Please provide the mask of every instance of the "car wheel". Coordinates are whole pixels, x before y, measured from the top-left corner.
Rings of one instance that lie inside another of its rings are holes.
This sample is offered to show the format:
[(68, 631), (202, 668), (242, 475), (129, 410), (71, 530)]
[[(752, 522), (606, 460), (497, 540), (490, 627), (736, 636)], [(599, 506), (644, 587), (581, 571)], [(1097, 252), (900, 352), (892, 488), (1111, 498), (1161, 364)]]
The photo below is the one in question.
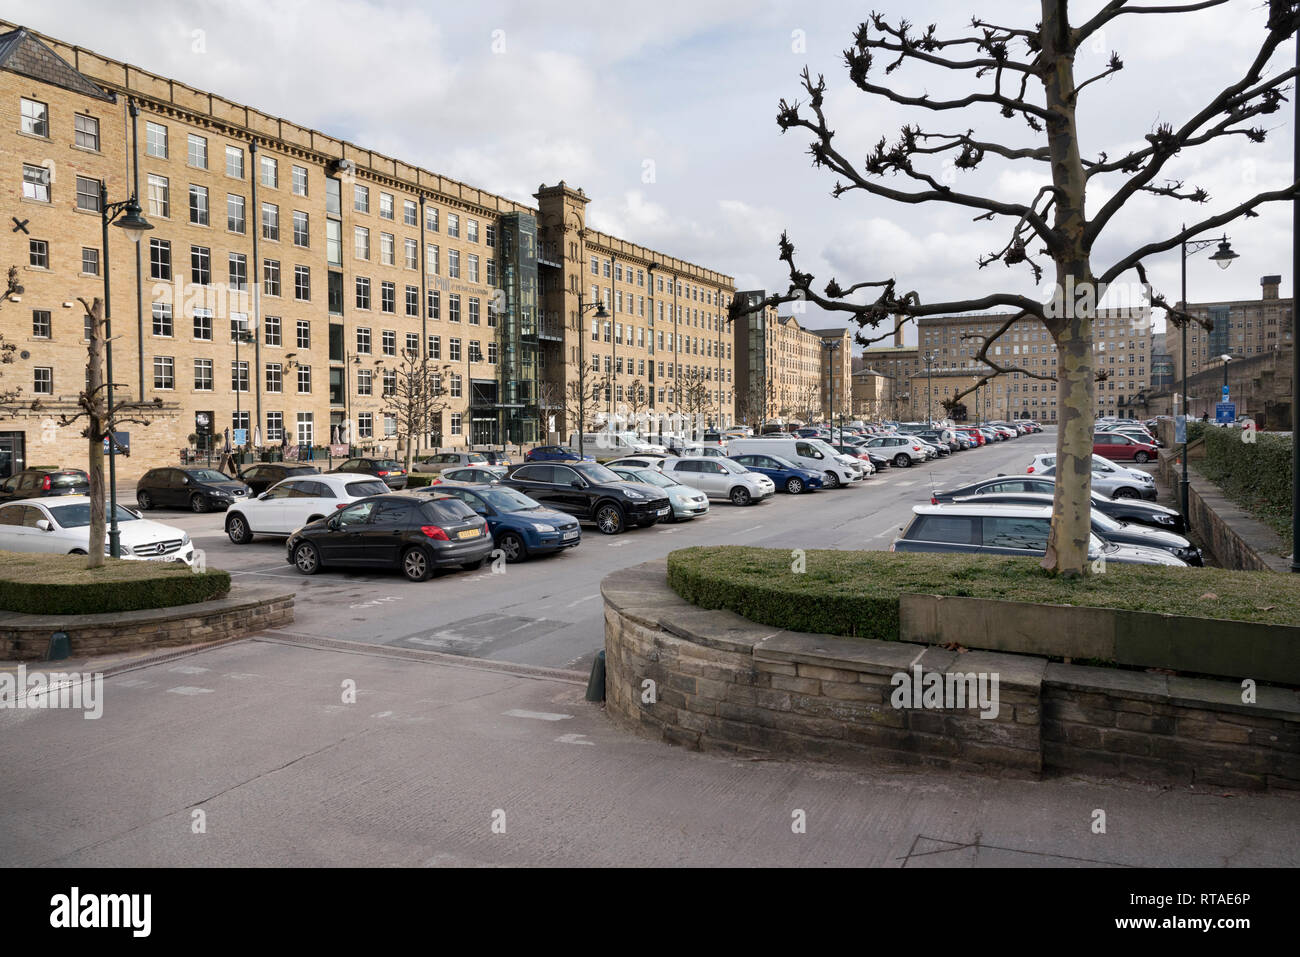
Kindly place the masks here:
[(1139, 464), (1145, 464), (1149, 461), (1150, 457), (1145, 451), (1140, 451), (1135, 454), (1135, 462)]
[(320, 568), (319, 552), (315, 546), (307, 541), (296, 546), (294, 552), (294, 563), (300, 573), (307, 575), (315, 574)]
[(595, 517), (596, 526), (601, 533), (609, 535), (616, 534), (624, 530), (624, 519), (622, 511), (618, 506), (611, 503), (606, 503), (598, 508)]
[(829, 470), (825, 475), (825, 479), (824, 486), (829, 489), (834, 489), (840, 487), (840, 480), (837, 474)]
[(253, 536), (246, 520), (240, 513), (236, 513), (228, 518), (226, 524), (226, 530), (231, 542), (237, 545), (243, 545), (252, 541)]
[(734, 506), (744, 506), (749, 505), (752, 501), (752, 497), (747, 489), (740, 487), (732, 488), (729, 498)]
[(411, 547), (402, 556), (402, 569), (409, 581), (416, 582), (422, 582), (430, 578), (430, 564), (427, 557), (422, 548), (418, 547)]
[(513, 532), (507, 532), (498, 537), (496, 544), (502, 552), (507, 563), (517, 563), (527, 558), (527, 550), (521, 538)]
[(203, 496), (198, 493), (194, 493), (190, 498), (190, 506), (193, 512), (200, 513), (207, 511), (207, 506)]
[(1121, 487), (1115, 491), (1113, 497), (1117, 499), (1123, 498), (1126, 499), (1136, 499), (1140, 497), (1140, 493), (1136, 489), (1129, 487)]
[(899, 453), (894, 457), (893, 461), (894, 467), (901, 468), (910, 466), (911, 462), (910, 457), (903, 453)]
[(147, 492), (137, 492), (137, 503), (142, 510), (151, 510), (153, 506), (151, 495)]
[(801, 494), (804, 490), (804, 484), (802, 480), (796, 477), (792, 477), (787, 482), (785, 489), (788, 494)]

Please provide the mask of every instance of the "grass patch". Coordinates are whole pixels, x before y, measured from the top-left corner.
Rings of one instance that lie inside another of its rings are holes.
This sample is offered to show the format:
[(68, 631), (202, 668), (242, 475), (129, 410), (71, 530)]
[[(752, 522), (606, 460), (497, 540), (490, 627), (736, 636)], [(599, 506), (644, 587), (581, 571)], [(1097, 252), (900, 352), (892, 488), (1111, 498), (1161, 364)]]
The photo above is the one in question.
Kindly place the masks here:
[(1300, 625), (1300, 590), (1288, 575), (1208, 569), (1108, 564), (1106, 573), (1071, 582), (1048, 576), (1033, 558), (830, 550), (806, 550), (804, 573), (793, 573), (791, 550), (735, 546), (691, 547), (668, 555), (668, 584), (684, 599), (706, 609), (727, 609), (753, 621), (789, 630), (883, 640), (899, 640), (899, 596), (908, 593), (1106, 608), (1285, 625)]
[(87, 570), (85, 556), (0, 552), (0, 608), (11, 612), (37, 614), (94, 614), (170, 607), (201, 602), (221, 597), (229, 592), (231, 578), (227, 572), (214, 570), (197, 573), (182, 562), (169, 563), (106, 558), (103, 568)]

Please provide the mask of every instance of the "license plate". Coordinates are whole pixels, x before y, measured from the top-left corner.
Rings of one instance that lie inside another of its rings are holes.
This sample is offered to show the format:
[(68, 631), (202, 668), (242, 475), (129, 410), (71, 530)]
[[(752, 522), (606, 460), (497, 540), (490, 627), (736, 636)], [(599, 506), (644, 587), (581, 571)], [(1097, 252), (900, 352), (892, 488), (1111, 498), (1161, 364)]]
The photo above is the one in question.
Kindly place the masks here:
[(473, 529), (463, 530), (458, 533), (458, 539), (467, 539), (479, 537), (479, 529)]
[(670, 510), (669, 508), (662, 508), (657, 511), (657, 515), (664, 516), (668, 514)]
[(577, 538), (579, 534), (579, 530), (575, 529), (563, 533), (563, 540), (571, 540)]

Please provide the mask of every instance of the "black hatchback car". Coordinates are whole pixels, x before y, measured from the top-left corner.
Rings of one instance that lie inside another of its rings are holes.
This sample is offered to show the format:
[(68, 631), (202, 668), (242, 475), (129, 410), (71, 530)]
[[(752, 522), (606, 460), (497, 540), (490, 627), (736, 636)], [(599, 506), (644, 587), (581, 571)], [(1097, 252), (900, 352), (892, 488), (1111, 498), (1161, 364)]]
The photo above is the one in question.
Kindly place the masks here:
[[(1133, 523), (1180, 534), (1184, 533), (1186, 526), (1180, 513), (1176, 510), (1134, 498), (1112, 499), (1093, 490), (1091, 498), (1093, 508), (1118, 521)], [(949, 490), (932, 492), (930, 504), (945, 504), (979, 495), (1045, 495), (1050, 497), (1055, 493), (1054, 477), (1001, 475)], [(1036, 499), (1030, 498), (1027, 503), (1040, 504)]]
[(381, 479), (390, 489), (403, 490), (408, 482), (407, 472), (400, 463), (391, 459), (363, 457), (348, 459), (332, 471), (336, 472), (366, 474)]
[(217, 470), (205, 468), (159, 468), (148, 471), (137, 483), (137, 502), (142, 511), (157, 507), (188, 508), (195, 512), (205, 512), (211, 509), (224, 509), (236, 502), (247, 500), (251, 492), (246, 484)]
[(30, 468), (14, 474), (0, 483), (0, 502), (63, 495), (89, 495), (89, 475), (81, 469)]
[(327, 517), (295, 530), (286, 541), (286, 560), (304, 574), (314, 574), (323, 568), (398, 568), (412, 581), (426, 581), (435, 569), (456, 566), (470, 570), (480, 568), (495, 547), (485, 519), (462, 501), (445, 495), (413, 492), (379, 495), (359, 500)]
[(258, 463), (242, 469), (239, 473), (239, 479), (249, 487), (253, 496), (260, 495), (285, 478), (320, 473), (319, 469), (313, 466), (276, 463)]
[(546, 462), (529, 462), (513, 467), (501, 484), (519, 490), (545, 507), (570, 514), (582, 521), (593, 522), (603, 534), (617, 534), (631, 525), (647, 527), (671, 516), (671, 504), (661, 489), (649, 485), (625, 482), (607, 467), (593, 462), (554, 463)]

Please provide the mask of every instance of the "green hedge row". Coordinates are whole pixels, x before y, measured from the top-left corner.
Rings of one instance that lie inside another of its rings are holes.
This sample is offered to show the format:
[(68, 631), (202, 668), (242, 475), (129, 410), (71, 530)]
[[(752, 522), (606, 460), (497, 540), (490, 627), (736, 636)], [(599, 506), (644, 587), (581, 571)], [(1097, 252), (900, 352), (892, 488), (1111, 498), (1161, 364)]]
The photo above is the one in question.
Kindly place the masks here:
[(899, 597), (909, 593), (1120, 609), (1208, 618), (1293, 625), (1300, 624), (1300, 591), (1288, 575), (1208, 569), (1108, 564), (1106, 571), (1074, 582), (1048, 576), (1033, 558), (808, 549), (799, 555), (787, 549), (720, 546), (687, 548), (668, 554), (667, 583), (678, 595), (701, 608), (730, 610), (752, 621), (795, 631), (884, 640), (899, 640)]
[(427, 487), (431, 485), (431, 481), (434, 476), (432, 473), (421, 473), (409, 472), (408, 477), (407, 488)]
[(1285, 525), (1291, 514), (1292, 464), (1292, 438), (1287, 433), (1256, 433), (1253, 442), (1244, 442), (1242, 430), (1226, 428), (1208, 428), (1205, 433), (1206, 456), (1201, 466), (1203, 474), (1222, 489), (1227, 496), (1273, 526)]
[(230, 591), (230, 574), (224, 571), (191, 572), (187, 571), (127, 580), (112, 580), (58, 583), (0, 578), (0, 608), (16, 613), (73, 615), (110, 613), (172, 607), (203, 602), (224, 596)]

